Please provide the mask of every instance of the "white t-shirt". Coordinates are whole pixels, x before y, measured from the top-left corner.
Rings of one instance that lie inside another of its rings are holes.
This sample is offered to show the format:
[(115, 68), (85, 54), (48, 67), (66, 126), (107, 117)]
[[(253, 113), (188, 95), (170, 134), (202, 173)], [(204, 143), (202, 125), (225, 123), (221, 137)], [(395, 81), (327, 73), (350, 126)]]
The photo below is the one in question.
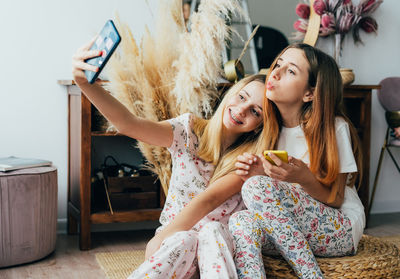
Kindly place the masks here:
[[(358, 244), (362, 236), (366, 221), (365, 218), (364, 208), (359, 198), (354, 185), (347, 185), (345, 188), (344, 201), (340, 209), (342, 210), (343, 214), (350, 219), (352, 227), (352, 233), (355, 249), (357, 249)], [(342, 117), (337, 117), (335, 121), (336, 137), (338, 148), (340, 168), (340, 173), (350, 173), (357, 172), (357, 166), (353, 154), (351, 143), (351, 138), (348, 124)], [(310, 163), (307, 143), (301, 125), (293, 128), (289, 128), (283, 127), (278, 142), (278, 149), (287, 151), (289, 156), (291, 156), (301, 160), (308, 165)]]

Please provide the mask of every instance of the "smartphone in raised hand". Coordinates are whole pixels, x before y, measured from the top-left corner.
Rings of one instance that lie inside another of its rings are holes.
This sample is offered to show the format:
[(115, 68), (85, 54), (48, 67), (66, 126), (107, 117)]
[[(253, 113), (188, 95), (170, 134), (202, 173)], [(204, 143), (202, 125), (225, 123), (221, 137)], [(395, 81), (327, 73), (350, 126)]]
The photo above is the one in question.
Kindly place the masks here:
[(91, 58), (84, 61), (87, 63), (96, 66), (100, 69), (96, 72), (85, 70), (85, 74), (89, 83), (92, 84), (94, 83), (103, 69), (109, 59), (119, 44), (121, 40), (121, 38), (112, 20), (108, 20), (98, 35), (90, 50), (97, 50), (102, 51), (102, 55), (97, 57)]
[(275, 165), (275, 163), (272, 159), (268, 154), (271, 153), (275, 154), (280, 160), (286, 163), (288, 163), (288, 155), (286, 151), (284, 150), (265, 150), (263, 153), (264, 157), (272, 164)]

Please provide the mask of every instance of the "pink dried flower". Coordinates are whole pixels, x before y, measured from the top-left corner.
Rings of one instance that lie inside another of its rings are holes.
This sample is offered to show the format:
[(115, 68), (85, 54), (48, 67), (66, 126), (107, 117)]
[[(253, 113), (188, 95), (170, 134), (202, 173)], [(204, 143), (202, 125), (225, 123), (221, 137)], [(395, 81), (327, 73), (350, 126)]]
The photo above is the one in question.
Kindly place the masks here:
[(322, 15), (326, 10), (327, 8), (326, 4), (324, 0), (315, 0), (314, 5), (313, 3), (313, 7), (315, 11), (318, 15)]
[(335, 25), (335, 19), (332, 13), (324, 13), (321, 17), (321, 23), (322, 27), (327, 28), (333, 28)]
[(383, 1), (384, 0), (361, 0), (359, 4), (360, 7), (362, 8), (361, 11), (363, 14), (368, 15), (374, 12), (379, 6)]
[(344, 8), (339, 8), (337, 12), (337, 25), (338, 33), (342, 34), (346, 33), (350, 30), (353, 25), (355, 17), (353, 13), (348, 9)]
[(324, 36), (328, 36), (334, 33), (335, 31), (335, 19), (333, 14), (329, 12), (325, 13), (321, 16), (321, 26), (319, 32), (319, 36), (326, 37)]
[(294, 29), (295, 29), (300, 32), (305, 33), (306, 33), (306, 32), (308, 25), (308, 21), (307, 21), (303, 19), (298, 19), (300, 20), (295, 21), (293, 25)]
[(299, 17), (304, 19), (308, 19), (310, 15), (310, 8), (307, 4), (299, 3), (296, 7), (296, 13)]
[[(362, 43), (359, 32), (360, 28), (361, 29), (368, 33), (377, 32), (378, 27), (377, 22), (369, 15), (379, 7), (383, 0), (359, 0), (359, 4), (355, 5), (353, 4), (352, 0), (315, 0), (313, 6), (315, 13), (322, 17), (319, 32), (319, 36), (328, 36), (332, 34), (340, 34), (340, 42), (345, 37), (346, 33), (352, 31), (353, 38), (355, 43)], [(292, 25), (296, 31), (293, 38), (295, 40), (303, 39), (308, 27), (308, 20), (310, 13), (310, 8), (307, 4), (299, 3), (296, 7), (296, 14), (301, 18)]]
[(378, 28), (378, 24), (377, 24), (376, 20), (371, 17), (365, 17), (360, 20), (360, 26), (364, 31), (368, 33), (372, 33), (372, 32), (376, 33)]

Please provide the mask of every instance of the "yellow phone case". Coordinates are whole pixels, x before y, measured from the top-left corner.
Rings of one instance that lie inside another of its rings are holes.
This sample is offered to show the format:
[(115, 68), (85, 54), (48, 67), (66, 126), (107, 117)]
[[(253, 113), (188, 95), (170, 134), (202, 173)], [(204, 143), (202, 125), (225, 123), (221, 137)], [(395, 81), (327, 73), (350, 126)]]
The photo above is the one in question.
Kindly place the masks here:
[(288, 163), (288, 155), (286, 151), (284, 150), (265, 150), (263, 153), (265, 158), (271, 163), (275, 165), (274, 161), (268, 156), (268, 153), (273, 153), (284, 162), (287, 163)]

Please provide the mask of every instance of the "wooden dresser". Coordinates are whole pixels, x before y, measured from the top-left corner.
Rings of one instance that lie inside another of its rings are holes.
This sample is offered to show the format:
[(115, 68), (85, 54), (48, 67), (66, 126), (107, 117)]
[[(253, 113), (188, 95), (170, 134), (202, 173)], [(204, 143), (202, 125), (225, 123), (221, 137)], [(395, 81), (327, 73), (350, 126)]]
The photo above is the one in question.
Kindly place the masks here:
[[(72, 81), (59, 80), (59, 84), (66, 86), (68, 97), (68, 185), (68, 233), (73, 234), (78, 232), (78, 223), (79, 225), (79, 245), (81, 250), (89, 250), (91, 247), (91, 224), (123, 223), (142, 221), (158, 220), (165, 200), (165, 196), (158, 182), (158, 200), (156, 208), (153, 204), (150, 208), (114, 210), (112, 214), (106, 206), (102, 209), (95, 208), (93, 202), (93, 188), (92, 180), (94, 165), (95, 142), (101, 140), (109, 151), (117, 148), (121, 149), (120, 142), (127, 141), (126, 146), (131, 149), (135, 146), (135, 141), (125, 136), (111, 132), (106, 132), (96, 131), (92, 129), (92, 119), (95, 108)], [(147, 186), (154, 188), (154, 185)]]

